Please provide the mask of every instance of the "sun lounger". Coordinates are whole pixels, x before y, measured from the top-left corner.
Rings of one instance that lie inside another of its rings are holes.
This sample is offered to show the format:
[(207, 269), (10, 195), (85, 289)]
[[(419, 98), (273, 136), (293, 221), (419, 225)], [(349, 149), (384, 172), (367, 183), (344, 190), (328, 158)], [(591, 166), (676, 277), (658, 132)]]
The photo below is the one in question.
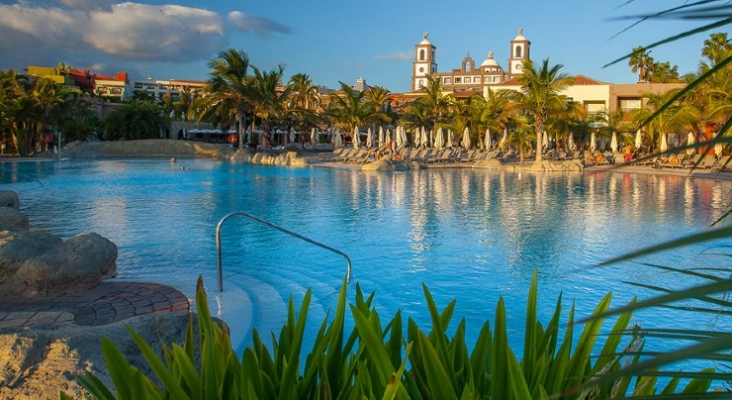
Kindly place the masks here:
[(721, 156), (713, 165), (711, 169), (715, 171), (720, 171), (720, 172), (728, 170), (732, 168), (732, 165), (730, 164), (732, 156)]

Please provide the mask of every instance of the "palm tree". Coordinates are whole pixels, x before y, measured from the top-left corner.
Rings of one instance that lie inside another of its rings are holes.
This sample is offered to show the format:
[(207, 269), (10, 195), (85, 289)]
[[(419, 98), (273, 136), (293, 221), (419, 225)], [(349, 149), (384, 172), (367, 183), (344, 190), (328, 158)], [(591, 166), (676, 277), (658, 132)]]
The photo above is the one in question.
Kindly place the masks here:
[(518, 91), (514, 90), (507, 91), (507, 95), (513, 101), (514, 105), (521, 113), (533, 116), (534, 120), (534, 129), (537, 141), (536, 148), (536, 163), (542, 163), (542, 133), (546, 126), (547, 121), (556, 113), (563, 109), (567, 101), (567, 97), (559, 93), (573, 83), (573, 78), (567, 74), (559, 72), (563, 65), (559, 64), (550, 67), (548, 57), (542, 63), (537, 70), (530, 59), (523, 62), (523, 73), (517, 78), (522, 88)]
[(400, 124), (411, 131), (425, 127), (432, 123), (432, 116), (428, 107), (424, 102), (418, 101), (411, 101), (405, 108), (399, 119)]
[[(587, 111), (581, 103), (572, 101), (568, 101), (552, 115), (550, 117), (547, 123), (548, 130), (554, 134), (555, 140), (558, 144), (563, 141), (567, 144), (569, 135), (572, 132), (575, 125), (584, 123), (588, 117)], [(596, 118), (588, 122), (596, 122), (597, 118)]]
[(318, 125), (318, 114), (315, 113), (321, 108), (321, 99), (318, 89), (307, 74), (299, 73), (292, 76), (289, 81), (287, 87), (290, 94), (289, 112), (299, 129), (304, 130)]
[(519, 152), (520, 162), (523, 163), (526, 155), (531, 153), (534, 149), (533, 144), (537, 139), (537, 135), (532, 129), (531, 116), (527, 115), (523, 115), (513, 119), (514, 128), (510, 132), (505, 143), (512, 145), (517, 148)]
[(427, 76), (427, 85), (420, 90), (426, 95), (417, 100), (423, 102), (431, 116), (431, 124), (425, 128), (431, 130), (439, 124), (449, 120), (451, 99), (443, 93), (442, 84), (440, 78), (438, 77)]
[(299, 73), (292, 76), (288, 82), (288, 86), (293, 107), (305, 110), (314, 110), (320, 107), (320, 98), (317, 86), (314, 85), (309, 75), (303, 73)]
[[(642, 95), (649, 100), (643, 108), (633, 111), (631, 115), (632, 120), (639, 124), (645, 123), (645, 128), (650, 134), (646, 136), (647, 144), (652, 147), (659, 142), (660, 136), (669, 133), (678, 132), (682, 132), (694, 129), (694, 125), (699, 117), (699, 111), (687, 101), (677, 101), (663, 109), (660, 114), (655, 114), (660, 108), (676, 95), (678, 89), (661, 94), (651, 93), (647, 93)], [(656, 115), (651, 119), (654, 114)]]
[[(732, 116), (732, 65), (727, 65), (725, 73), (714, 74), (688, 93), (689, 102), (698, 109), (700, 117), (695, 131), (704, 134), (703, 139), (711, 140), (713, 136), (711, 131), (718, 127), (725, 126)], [(697, 79), (707, 73), (729, 57), (732, 57), (732, 44), (725, 33), (713, 33), (704, 42), (702, 55), (705, 59), (701, 62), (698, 73), (690, 75), (692, 80)], [(706, 127), (710, 128), (708, 132)]]
[(476, 118), (473, 125), (477, 131), (485, 131), (487, 128), (493, 132), (500, 132), (506, 129), (510, 118), (511, 112), (508, 106), (508, 98), (502, 93), (495, 92), (489, 89), (487, 97), (484, 101), (473, 101), (472, 104), (474, 118)]
[[(358, 127), (370, 124), (379, 120), (380, 116), (379, 111), (374, 108), (373, 103), (365, 101), (366, 91), (356, 91), (346, 84), (340, 81), (341, 88), (344, 96), (334, 95), (326, 112), (334, 122), (336, 127), (340, 128), (348, 132), (352, 132)], [(352, 140), (359, 140), (355, 136)]]
[(238, 131), (240, 148), (244, 147), (244, 129), (246, 121), (246, 113), (251, 108), (250, 93), (250, 80), (246, 73), (250, 66), (248, 56), (245, 52), (233, 49), (229, 49), (219, 53), (217, 58), (209, 62), (210, 77), (203, 91), (204, 95), (194, 102), (198, 122), (205, 120), (221, 123), (230, 124), (232, 120), (236, 123)]
[(264, 133), (262, 140), (265, 140), (270, 134), (272, 126), (283, 121), (288, 111), (289, 88), (280, 91), (280, 83), (284, 74), (284, 65), (278, 65), (278, 67), (270, 71), (262, 71), (255, 67), (253, 69), (255, 74), (251, 82), (250, 91), (251, 99), (254, 115), (260, 119), (261, 128)]
[(631, 68), (632, 73), (639, 73), (639, 82), (650, 82), (654, 64), (654, 60), (650, 55), (650, 51), (639, 46), (634, 49), (628, 61), (628, 64)]

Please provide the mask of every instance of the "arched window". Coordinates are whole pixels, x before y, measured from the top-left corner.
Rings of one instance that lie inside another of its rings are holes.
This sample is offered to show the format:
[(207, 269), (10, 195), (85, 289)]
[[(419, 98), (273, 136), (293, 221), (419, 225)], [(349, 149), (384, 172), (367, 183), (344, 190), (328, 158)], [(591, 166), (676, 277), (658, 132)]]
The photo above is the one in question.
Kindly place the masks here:
[(424, 86), (424, 80), (420, 79), (418, 82), (418, 86), (419, 88), (423, 88)]
[(521, 58), (522, 56), (522, 48), (521, 46), (517, 46), (515, 50), (515, 58)]
[(425, 53), (424, 49), (421, 49), (419, 53), (420, 57), (419, 55), (420, 62), (421, 61), (425, 60)]

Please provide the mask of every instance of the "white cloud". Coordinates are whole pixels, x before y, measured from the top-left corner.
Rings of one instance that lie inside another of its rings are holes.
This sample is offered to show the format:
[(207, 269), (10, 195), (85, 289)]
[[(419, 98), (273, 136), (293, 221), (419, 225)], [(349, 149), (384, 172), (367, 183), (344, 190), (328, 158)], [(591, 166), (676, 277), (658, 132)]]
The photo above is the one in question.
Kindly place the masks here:
[(62, 4), (72, 9), (79, 10), (102, 10), (111, 11), (113, 4), (117, 2), (114, 0), (57, 0)]
[(399, 60), (397, 61), (408, 60), (412, 58), (411, 54), (407, 52), (397, 52), (387, 55), (380, 55), (375, 57), (375, 60), (378, 61)]
[[(9, 43), (1, 43), (0, 47), (10, 60), (22, 56), (29, 59), (39, 59), (43, 53), (58, 54), (62, 52), (92, 56), (95, 52), (119, 59), (136, 60), (187, 62), (205, 58), (227, 46), (228, 38), (224, 22), (218, 14), (207, 10), (174, 5), (156, 6), (129, 2), (111, 5), (109, 0), (96, 1), (88, 0), (59, 0), (65, 7), (44, 7), (25, 2), (7, 5), (0, 3), (0, 37), (15, 37), (27, 46), (19, 47)], [(81, 10), (91, 4), (98, 5), (90, 10)]]
[(270, 36), (270, 34), (275, 33), (287, 34), (291, 33), (291, 28), (268, 18), (250, 14), (246, 14), (239, 11), (234, 11), (228, 14), (229, 19), (237, 28), (239, 30), (246, 33), (251, 33), (261, 38), (265, 38)]
[(111, 13), (96, 11), (90, 13), (89, 28), (83, 35), (84, 41), (102, 53), (128, 59), (166, 61), (191, 61), (221, 49), (226, 43), (226, 34), (223, 22), (215, 12), (174, 5), (153, 6), (134, 3), (122, 3), (113, 6)]

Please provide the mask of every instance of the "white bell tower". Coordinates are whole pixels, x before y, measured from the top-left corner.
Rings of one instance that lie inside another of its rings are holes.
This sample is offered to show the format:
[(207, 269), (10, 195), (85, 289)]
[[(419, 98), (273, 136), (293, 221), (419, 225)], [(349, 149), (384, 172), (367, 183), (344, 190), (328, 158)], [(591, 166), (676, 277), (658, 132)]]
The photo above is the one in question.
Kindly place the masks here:
[(530, 60), (530, 41), (523, 36), (523, 28), (519, 28), (518, 34), (510, 43), (510, 54), (508, 72), (509, 77), (514, 77), (523, 74), (523, 64), (524, 60)]
[(415, 46), (415, 60), (413, 63), (412, 86), (412, 92), (418, 91), (427, 84), (426, 79), (428, 75), (437, 73), (437, 65), (435, 61), (435, 46), (430, 43), (428, 39), (428, 33), (424, 33), (422, 41)]

